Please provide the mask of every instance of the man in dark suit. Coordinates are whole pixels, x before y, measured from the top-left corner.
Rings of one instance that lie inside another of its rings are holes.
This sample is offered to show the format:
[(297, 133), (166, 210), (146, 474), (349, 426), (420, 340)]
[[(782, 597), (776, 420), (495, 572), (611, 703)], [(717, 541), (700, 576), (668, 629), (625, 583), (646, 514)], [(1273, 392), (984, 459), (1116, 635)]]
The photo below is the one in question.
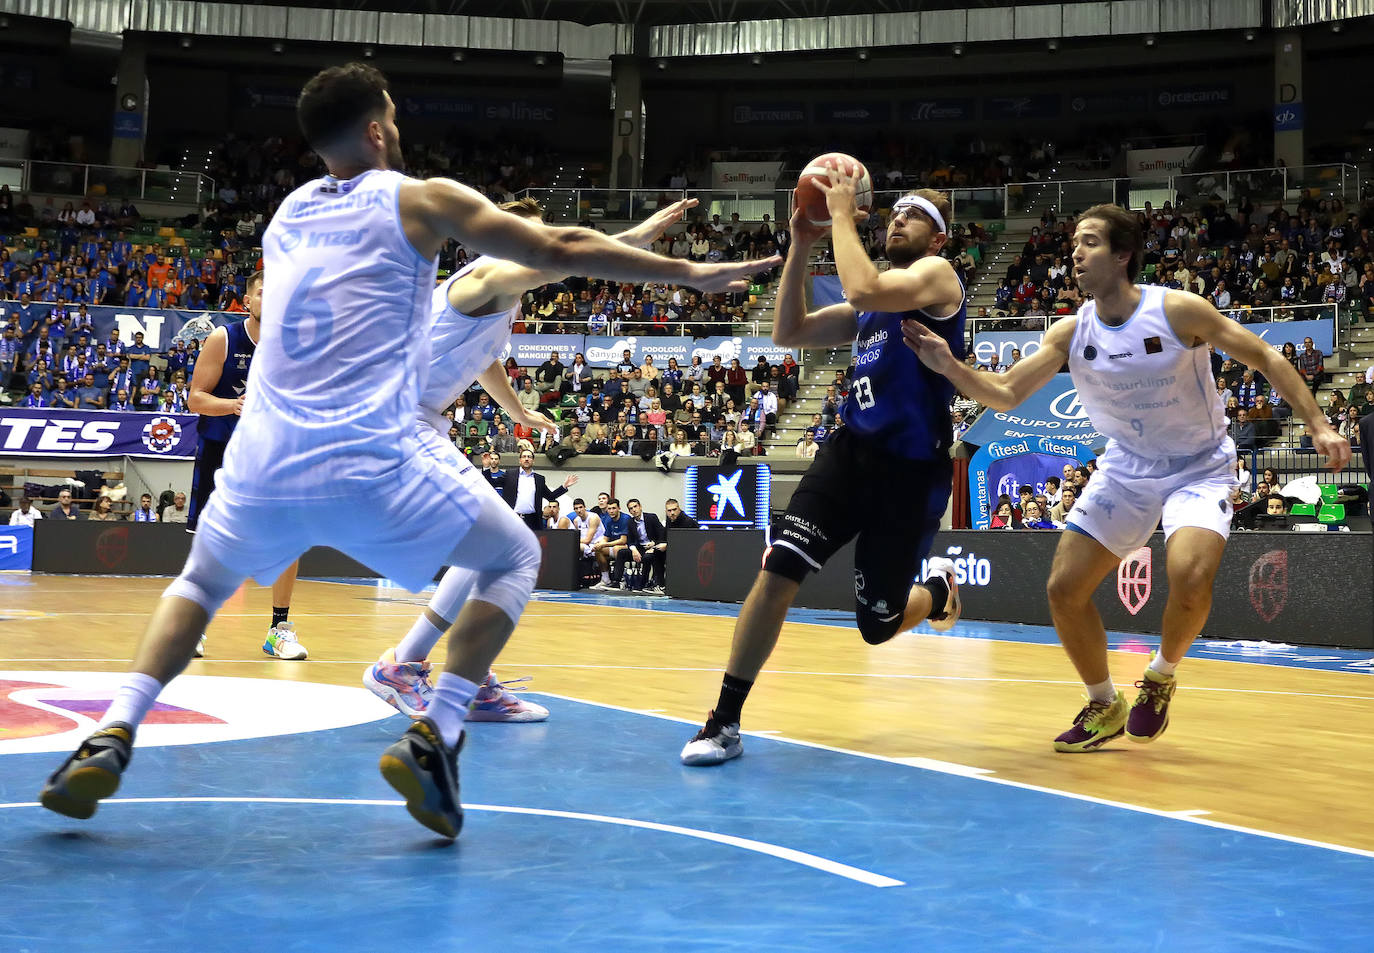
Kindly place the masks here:
[(506, 471), (499, 487), (502, 497), (526, 523), (533, 530), (544, 529), (542, 513), (544, 503), (558, 498), (577, 482), (577, 476), (570, 474), (556, 490), (550, 493), (545, 477), (533, 471), (533, 451), (522, 449), (519, 459), (519, 468)]
[(627, 534), (627, 546), (617, 553), (617, 560), (625, 564), (620, 575), (624, 579), (624, 570), (632, 562), (637, 563), (642, 562), (648, 567), (648, 576), (645, 591), (651, 593), (663, 593), (663, 570), (667, 545), (666, 530), (657, 515), (644, 511), (639, 499), (629, 499), (627, 503), (629, 522)]

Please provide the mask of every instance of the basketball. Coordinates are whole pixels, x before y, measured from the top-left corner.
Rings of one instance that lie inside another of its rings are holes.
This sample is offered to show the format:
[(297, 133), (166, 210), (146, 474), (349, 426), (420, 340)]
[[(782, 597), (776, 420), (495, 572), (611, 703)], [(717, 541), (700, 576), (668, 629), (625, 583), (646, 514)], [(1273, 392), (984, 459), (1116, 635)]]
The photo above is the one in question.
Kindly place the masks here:
[(857, 171), (861, 179), (855, 195), (860, 210), (866, 212), (872, 207), (873, 193), (871, 178), (865, 166), (855, 158), (841, 153), (827, 153), (810, 160), (800, 175), (794, 193), (794, 201), (812, 224), (822, 226), (831, 224), (830, 213), (827, 206), (824, 192), (814, 184), (817, 179), (828, 181), (828, 170), (834, 168), (851, 174)]

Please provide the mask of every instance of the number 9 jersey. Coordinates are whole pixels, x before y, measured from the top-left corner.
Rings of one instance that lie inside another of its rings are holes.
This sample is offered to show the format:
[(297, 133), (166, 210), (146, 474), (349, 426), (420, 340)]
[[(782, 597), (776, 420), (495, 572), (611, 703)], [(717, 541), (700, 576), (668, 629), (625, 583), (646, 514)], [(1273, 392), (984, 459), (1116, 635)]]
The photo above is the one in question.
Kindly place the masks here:
[(919, 310), (904, 312), (861, 312), (857, 314), (858, 330), (854, 346), (854, 376), (842, 415), (845, 425), (867, 442), (877, 443), (892, 456), (905, 459), (945, 459), (953, 442), (950, 406), (955, 388), (946, 378), (924, 366), (914, 352), (904, 344), (901, 329), (903, 319), (918, 320), (945, 339), (955, 357), (963, 361), (966, 351), (964, 335), (966, 301), (954, 313), (940, 318)]

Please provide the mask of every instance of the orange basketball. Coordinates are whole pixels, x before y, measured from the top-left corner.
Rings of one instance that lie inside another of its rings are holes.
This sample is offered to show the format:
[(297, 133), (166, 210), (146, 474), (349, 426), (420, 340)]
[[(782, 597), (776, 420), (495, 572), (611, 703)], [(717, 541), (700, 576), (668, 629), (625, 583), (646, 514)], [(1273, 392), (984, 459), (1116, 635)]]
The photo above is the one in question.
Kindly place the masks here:
[(858, 174), (861, 178), (855, 193), (859, 210), (866, 212), (872, 208), (873, 192), (871, 178), (865, 166), (855, 158), (841, 153), (828, 153), (817, 157), (808, 162), (800, 175), (794, 193), (794, 203), (815, 226), (831, 225), (830, 213), (827, 207), (824, 192), (815, 186), (814, 180), (818, 178), (828, 181), (828, 170), (833, 168), (849, 174)]

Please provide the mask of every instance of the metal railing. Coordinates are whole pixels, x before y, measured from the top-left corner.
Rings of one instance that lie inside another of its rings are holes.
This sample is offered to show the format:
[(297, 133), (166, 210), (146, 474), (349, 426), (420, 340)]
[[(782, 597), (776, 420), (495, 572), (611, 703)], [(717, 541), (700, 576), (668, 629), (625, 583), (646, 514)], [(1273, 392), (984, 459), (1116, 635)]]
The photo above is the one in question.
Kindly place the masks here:
[(143, 169), (130, 167), (23, 160), (6, 163), (6, 168), (12, 170), (18, 166), (20, 178), (18, 191), (90, 199), (102, 199), (117, 202), (127, 199), (193, 205), (200, 205), (216, 194), (215, 180), (203, 174), (194, 172)]

